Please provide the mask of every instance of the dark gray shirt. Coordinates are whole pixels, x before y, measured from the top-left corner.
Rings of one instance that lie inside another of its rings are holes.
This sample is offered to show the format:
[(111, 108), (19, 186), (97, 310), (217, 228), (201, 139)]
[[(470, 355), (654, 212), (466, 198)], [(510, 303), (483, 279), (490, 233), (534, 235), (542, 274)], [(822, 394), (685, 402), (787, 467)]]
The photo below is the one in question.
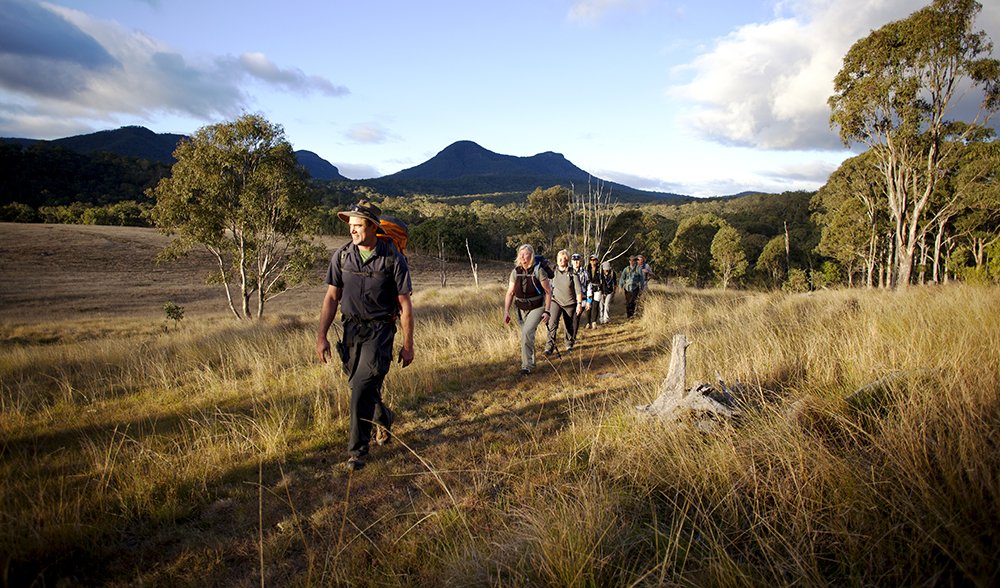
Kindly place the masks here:
[(362, 262), (358, 247), (351, 242), (337, 249), (331, 258), (325, 283), (341, 289), (340, 309), (345, 320), (355, 319), (364, 320), (384, 320), (398, 316), (398, 294), (412, 294), (411, 278), (406, 258), (392, 245), (380, 239), (377, 243), (373, 254), (366, 262)]

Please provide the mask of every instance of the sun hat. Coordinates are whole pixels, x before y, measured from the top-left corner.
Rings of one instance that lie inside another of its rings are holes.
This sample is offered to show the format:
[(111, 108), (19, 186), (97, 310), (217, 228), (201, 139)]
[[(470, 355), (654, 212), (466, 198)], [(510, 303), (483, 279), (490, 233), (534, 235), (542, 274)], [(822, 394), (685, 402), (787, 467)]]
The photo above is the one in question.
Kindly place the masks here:
[(350, 217), (357, 217), (366, 219), (378, 226), (381, 224), (379, 218), (382, 212), (380, 208), (366, 199), (362, 199), (346, 210), (337, 213), (339, 218), (345, 222), (349, 222)]

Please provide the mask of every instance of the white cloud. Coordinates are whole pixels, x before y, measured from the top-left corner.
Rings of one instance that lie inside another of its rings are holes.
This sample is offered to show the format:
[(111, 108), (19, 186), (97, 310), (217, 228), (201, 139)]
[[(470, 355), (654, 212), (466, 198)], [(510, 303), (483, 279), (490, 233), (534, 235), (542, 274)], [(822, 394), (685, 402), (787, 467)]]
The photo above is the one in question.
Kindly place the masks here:
[(253, 77), (268, 83), (294, 91), (306, 92), (315, 90), (331, 96), (340, 96), (349, 94), (349, 90), (345, 87), (335, 85), (328, 80), (319, 76), (309, 76), (297, 68), (280, 68), (272, 62), (261, 52), (243, 53), (236, 62), (240, 68)]
[[(787, 0), (775, 4), (775, 18), (769, 22), (742, 26), (715, 42), (708, 51), (678, 69), (677, 73), (690, 76), (687, 82), (670, 88), (671, 94), (689, 101), (694, 106), (684, 113), (685, 123), (705, 138), (722, 143), (770, 149), (835, 149), (841, 146), (835, 130), (830, 128), (827, 99), (833, 92), (833, 78), (841, 66), (843, 56), (854, 42), (885, 23), (903, 18), (921, 7), (910, 0), (844, 0), (834, 3), (817, 0)], [(984, 12), (977, 24), (980, 28), (993, 22), (998, 7), (984, 7)]]
[(369, 122), (358, 124), (353, 126), (345, 132), (345, 137), (354, 142), (368, 144), (380, 144), (386, 142), (394, 136), (378, 123)]
[[(13, 30), (29, 30), (42, 40), (32, 45), (30, 38), (20, 40), (9, 37), (0, 42), (0, 135), (23, 135), (27, 131), (48, 131), (30, 135), (37, 138), (53, 138), (69, 126), (84, 130), (95, 120), (107, 124), (122, 115), (145, 118), (163, 114), (188, 116), (208, 121), (232, 117), (249, 108), (253, 98), (242, 85), (248, 77), (281, 90), (302, 93), (317, 91), (330, 96), (339, 96), (348, 93), (347, 89), (318, 76), (310, 76), (296, 68), (281, 68), (260, 53), (247, 53), (239, 58), (221, 57), (207, 64), (193, 61), (166, 45), (140, 32), (126, 30), (117, 23), (94, 19), (80, 11), (22, 0), (13, 0), (1, 24)], [(30, 121), (20, 106), (33, 113)]]

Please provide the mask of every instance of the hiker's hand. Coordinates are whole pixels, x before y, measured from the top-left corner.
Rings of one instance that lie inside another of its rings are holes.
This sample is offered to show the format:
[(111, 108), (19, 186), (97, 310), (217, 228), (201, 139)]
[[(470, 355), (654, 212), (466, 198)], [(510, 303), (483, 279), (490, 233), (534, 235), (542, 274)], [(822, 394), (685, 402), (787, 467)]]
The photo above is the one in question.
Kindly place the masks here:
[(404, 367), (406, 367), (412, 363), (414, 356), (414, 352), (413, 348), (406, 348), (405, 346), (400, 349), (398, 360), (402, 365)]
[(504, 316), (504, 324), (509, 324), (509, 323), (511, 319), (509, 312), (505, 311)]
[(321, 363), (327, 363), (328, 358), (331, 356), (330, 344), (328, 339), (324, 336), (317, 339), (316, 348), (316, 353), (317, 357)]

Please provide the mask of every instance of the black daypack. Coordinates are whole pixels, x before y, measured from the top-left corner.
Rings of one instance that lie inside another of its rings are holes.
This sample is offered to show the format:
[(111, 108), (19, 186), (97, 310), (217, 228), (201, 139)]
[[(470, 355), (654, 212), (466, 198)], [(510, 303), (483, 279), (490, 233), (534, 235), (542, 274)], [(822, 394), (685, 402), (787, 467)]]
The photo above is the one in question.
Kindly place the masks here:
[[(516, 307), (523, 311), (529, 311), (542, 305), (544, 298), (544, 292), (539, 282), (541, 276), (551, 280), (555, 273), (547, 259), (540, 255), (535, 255), (534, 264), (529, 272), (520, 272), (518, 267), (515, 270), (518, 281), (514, 301)], [(517, 292), (523, 295), (517, 297)]]
[(540, 267), (548, 279), (552, 279), (555, 274), (554, 270), (551, 265), (550, 261), (541, 255), (535, 255), (534, 260), (536, 266)]

